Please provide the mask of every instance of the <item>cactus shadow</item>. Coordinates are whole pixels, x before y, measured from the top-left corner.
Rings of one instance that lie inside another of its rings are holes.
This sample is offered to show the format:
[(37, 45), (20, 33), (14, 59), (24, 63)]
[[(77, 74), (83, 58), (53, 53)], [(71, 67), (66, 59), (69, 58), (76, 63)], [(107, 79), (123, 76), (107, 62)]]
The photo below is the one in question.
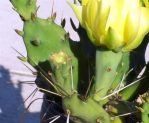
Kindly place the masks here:
[[(21, 94), (22, 89), (22, 85), (20, 84), (17, 85), (17, 87), (14, 86), (11, 80), (11, 78), (9, 70), (0, 65), (0, 122), (3, 123), (21, 123), (19, 122), (23, 119), (22, 116), (23, 112), (25, 111), (25, 107), (23, 102), (23, 98)], [(40, 113), (38, 112), (32, 113), (27, 111), (26, 115), (23, 120), (22, 123), (39, 123)]]

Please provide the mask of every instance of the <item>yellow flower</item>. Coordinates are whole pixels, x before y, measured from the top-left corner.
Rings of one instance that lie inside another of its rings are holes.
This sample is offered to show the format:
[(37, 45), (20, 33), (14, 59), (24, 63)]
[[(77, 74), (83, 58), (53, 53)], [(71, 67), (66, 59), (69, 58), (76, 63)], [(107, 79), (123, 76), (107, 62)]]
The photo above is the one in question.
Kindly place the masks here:
[(148, 33), (149, 29), (149, 5), (148, 0), (82, 0), (82, 4), (81, 5), (77, 5), (70, 3), (69, 3), (74, 11), (82, 26), (84, 28), (87, 30), (88, 35), (93, 43), (97, 46), (103, 46), (108, 48), (109, 49), (119, 51), (117, 50), (126, 51), (130, 51), (138, 46), (142, 41), (145, 35)]

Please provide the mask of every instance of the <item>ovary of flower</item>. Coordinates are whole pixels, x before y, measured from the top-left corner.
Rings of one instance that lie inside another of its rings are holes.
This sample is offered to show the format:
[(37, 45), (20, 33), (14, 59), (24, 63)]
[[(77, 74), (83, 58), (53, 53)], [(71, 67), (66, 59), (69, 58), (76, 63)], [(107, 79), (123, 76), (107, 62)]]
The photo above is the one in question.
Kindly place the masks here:
[(80, 5), (70, 4), (81, 24), (83, 28), (87, 30), (88, 35), (93, 43), (97, 46), (103, 46), (108, 48), (109, 49), (117, 51), (129, 51), (137, 47), (142, 41), (145, 35), (148, 33), (149, 29), (149, 5), (148, 0), (143, 0), (144, 6), (141, 1), (142, 0), (82, 0), (82, 5)]

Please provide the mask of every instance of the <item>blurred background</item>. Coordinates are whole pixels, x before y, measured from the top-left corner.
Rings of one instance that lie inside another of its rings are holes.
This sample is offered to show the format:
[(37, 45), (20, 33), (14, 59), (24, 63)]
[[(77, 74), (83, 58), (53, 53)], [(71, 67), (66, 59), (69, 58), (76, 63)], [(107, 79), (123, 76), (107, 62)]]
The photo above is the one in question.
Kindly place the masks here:
[[(12, 6), (9, 0), (0, 0), (0, 122), (3, 123), (18, 123), (22, 117), (26, 107), (35, 99), (38, 98), (42, 98), (42, 93), (38, 92), (36, 93), (34, 97), (30, 97), (27, 101), (25, 101), (29, 96), (36, 89), (36, 85), (25, 84), (21, 84), (22, 82), (27, 81), (34, 81), (35, 77), (31, 74), (31, 72), (22, 62), (17, 59), (17, 56), (19, 56), (19, 54), (26, 56), (26, 51), (22, 38), (15, 33), (14, 29), (17, 29), (22, 30), (23, 26), (23, 24), (19, 16), (12, 8)], [(70, 33), (70, 36), (73, 40), (78, 41), (79, 37), (78, 39), (77, 33), (75, 33), (71, 27), (70, 22), (70, 17), (73, 18), (75, 25), (78, 26), (78, 22), (74, 14), (68, 5), (67, 6), (66, 0), (37, 0), (37, 5), (41, 5), (38, 11), (38, 16), (44, 18), (46, 18), (51, 15), (52, 9), (53, 7), (53, 11), (57, 13), (56, 23), (59, 24), (61, 21), (61, 19), (66, 18), (66, 25), (65, 27), (66, 31)], [(39, 99), (32, 104), (27, 112), (26, 116), (24, 118), (24, 123), (39, 123), (41, 105), (43, 100)], [(146, 57), (146, 62), (149, 61), (149, 45), (146, 50), (145, 59)], [(30, 66), (28, 67), (34, 71), (36, 71)], [(17, 53), (14, 49), (16, 49), (19, 53)]]

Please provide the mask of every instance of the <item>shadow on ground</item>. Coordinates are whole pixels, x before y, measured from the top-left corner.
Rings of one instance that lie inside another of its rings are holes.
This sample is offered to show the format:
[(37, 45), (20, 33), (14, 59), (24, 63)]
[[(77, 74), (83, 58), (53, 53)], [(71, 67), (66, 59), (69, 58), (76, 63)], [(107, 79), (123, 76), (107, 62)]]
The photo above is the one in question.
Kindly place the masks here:
[[(9, 71), (2, 66), (0, 66), (0, 123), (20, 123), (20, 119), (22, 119), (22, 114), (25, 109), (22, 96), (21, 97), (22, 85), (20, 84), (19, 83), (17, 88), (16, 88), (11, 81), (11, 79)], [(27, 112), (26, 116), (25, 117), (23, 122), (21, 123), (39, 123), (40, 113), (38, 112), (33, 113)]]

